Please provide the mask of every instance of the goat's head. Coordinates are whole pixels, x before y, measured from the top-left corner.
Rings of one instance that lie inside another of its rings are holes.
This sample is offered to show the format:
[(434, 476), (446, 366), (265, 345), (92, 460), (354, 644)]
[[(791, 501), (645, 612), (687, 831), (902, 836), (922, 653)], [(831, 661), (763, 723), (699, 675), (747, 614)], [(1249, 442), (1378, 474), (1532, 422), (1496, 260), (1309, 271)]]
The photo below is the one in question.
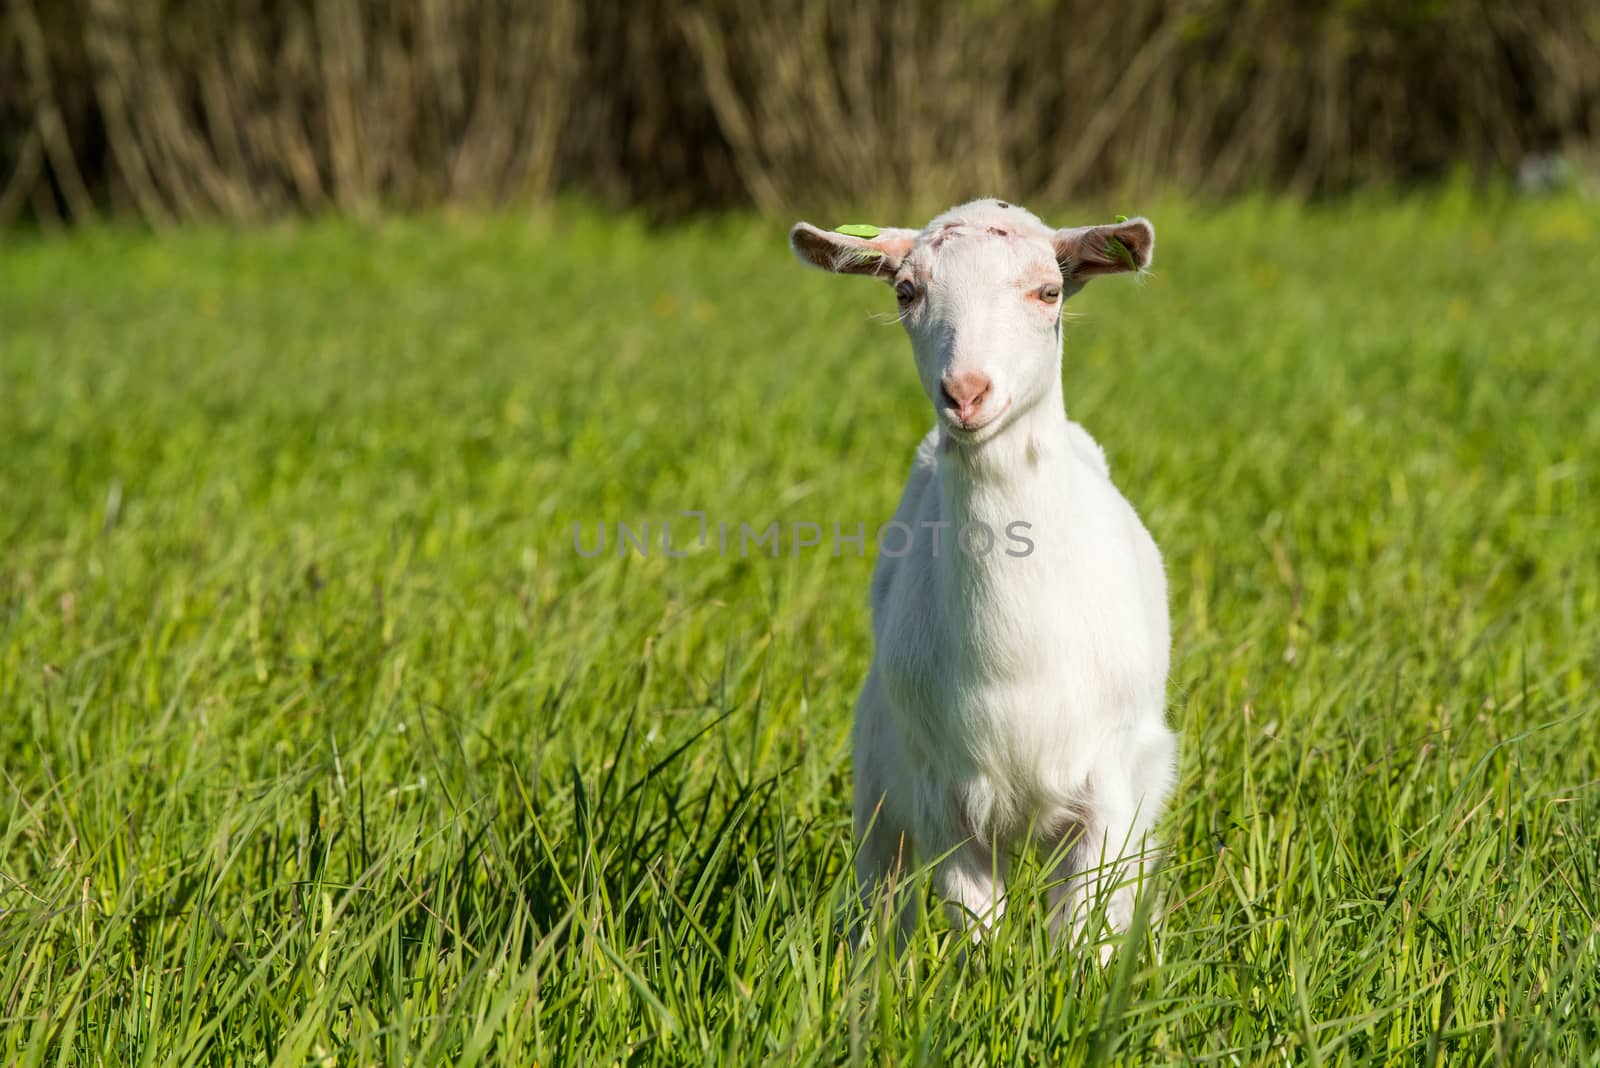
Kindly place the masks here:
[(1102, 226), (1054, 230), (1024, 209), (993, 199), (970, 202), (936, 217), (922, 230), (849, 226), (826, 232), (801, 221), (790, 233), (790, 243), (801, 262), (836, 273), (868, 275), (894, 286), (902, 322), (910, 336), (921, 381), (948, 436), (966, 445), (990, 439), (1046, 396), (1060, 380), (1062, 303), (1094, 276), (1145, 269), (1151, 261), (1155, 233), (1148, 220), (1137, 218)]

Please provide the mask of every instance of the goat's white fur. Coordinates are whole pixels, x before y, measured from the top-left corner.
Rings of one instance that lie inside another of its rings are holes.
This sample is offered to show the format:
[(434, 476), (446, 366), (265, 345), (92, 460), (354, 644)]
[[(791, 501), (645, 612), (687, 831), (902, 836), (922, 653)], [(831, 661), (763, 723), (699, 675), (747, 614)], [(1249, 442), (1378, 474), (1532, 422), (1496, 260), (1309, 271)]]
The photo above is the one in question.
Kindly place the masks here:
[[(1074, 939), (1100, 909), (1113, 930), (1126, 928), (1153, 849), (1152, 829), (1174, 781), (1175, 738), (1164, 720), (1170, 638), (1162, 556), (1131, 506), (1112, 483), (1104, 453), (1084, 429), (1064, 416), (1061, 377), (1061, 301), (1040, 300), (1034, 283), (1052, 278), (1070, 294), (1082, 285), (1083, 240), (1119, 236), (1126, 267), (1147, 266), (1154, 232), (1142, 218), (1108, 227), (1056, 231), (1021, 209), (989, 199), (953, 208), (920, 231), (898, 230), (864, 241), (797, 224), (790, 241), (804, 263), (919, 285), (920, 295), (902, 316), (937, 423), (919, 445), (895, 519), (915, 532), (910, 553), (878, 556), (871, 597), (875, 655), (855, 712), (857, 872), (868, 898), (914, 857), (934, 865), (935, 889), (976, 938), (1004, 911), (1007, 859), (1021, 847), (1038, 846), (1059, 858), (1050, 895), (1052, 930)], [(953, 418), (939, 387), (945, 375), (980, 372), (993, 382), (986, 410), (1002, 414), (974, 431)], [(954, 538), (968, 523), (982, 523), (998, 535), (1020, 520), (1034, 548), (1027, 556), (1009, 556), (1003, 535), (987, 556), (961, 550)], [(901, 908), (901, 935), (915, 911)]]

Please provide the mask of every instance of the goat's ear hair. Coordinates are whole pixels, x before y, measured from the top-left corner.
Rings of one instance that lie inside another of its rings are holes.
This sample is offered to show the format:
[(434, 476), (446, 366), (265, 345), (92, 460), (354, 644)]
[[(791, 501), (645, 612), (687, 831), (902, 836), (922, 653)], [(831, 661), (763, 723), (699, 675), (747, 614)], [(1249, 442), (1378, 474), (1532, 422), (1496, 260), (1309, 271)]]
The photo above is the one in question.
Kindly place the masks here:
[(842, 227), (843, 232), (822, 230), (805, 222), (798, 222), (790, 232), (790, 245), (800, 262), (834, 273), (865, 275), (891, 279), (915, 243), (918, 231), (900, 228), (879, 228), (861, 225)]
[(1056, 230), (1053, 239), (1054, 250), (1065, 280), (1081, 282), (1093, 277), (1129, 271), (1142, 271), (1148, 268), (1152, 260), (1155, 237), (1153, 226), (1143, 217), (1124, 219), (1120, 217), (1114, 224)]

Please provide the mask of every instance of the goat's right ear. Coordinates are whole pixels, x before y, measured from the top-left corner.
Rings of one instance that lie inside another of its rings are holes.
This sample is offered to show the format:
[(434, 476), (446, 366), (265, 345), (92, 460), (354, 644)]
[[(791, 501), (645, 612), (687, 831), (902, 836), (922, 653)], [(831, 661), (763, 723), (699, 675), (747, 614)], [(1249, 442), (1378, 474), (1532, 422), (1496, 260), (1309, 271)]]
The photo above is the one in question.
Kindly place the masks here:
[(822, 230), (805, 222), (799, 222), (790, 231), (790, 245), (800, 262), (834, 273), (866, 275), (888, 280), (892, 278), (913, 246), (919, 231), (901, 228), (848, 227), (859, 233), (872, 233), (868, 236)]
[(1153, 227), (1147, 219), (1140, 217), (1129, 219), (1120, 216), (1115, 224), (1063, 229), (1055, 231), (1053, 238), (1055, 253), (1065, 281), (1076, 290), (1091, 277), (1128, 271), (1145, 271), (1151, 263), (1155, 234)]

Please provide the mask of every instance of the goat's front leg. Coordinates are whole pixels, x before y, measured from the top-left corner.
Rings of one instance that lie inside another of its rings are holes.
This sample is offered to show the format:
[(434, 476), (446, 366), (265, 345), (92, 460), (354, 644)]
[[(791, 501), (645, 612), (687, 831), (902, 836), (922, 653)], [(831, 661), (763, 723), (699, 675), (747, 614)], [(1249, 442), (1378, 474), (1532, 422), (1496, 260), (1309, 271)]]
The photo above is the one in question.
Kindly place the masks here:
[[(1058, 942), (1080, 943), (1086, 935), (1097, 938), (1102, 929), (1114, 935), (1129, 929), (1136, 909), (1138, 893), (1142, 892), (1156, 855), (1150, 816), (1143, 812), (1143, 806), (1125, 797), (1100, 795), (1092, 802), (1082, 823), (1072, 826), (1057, 844), (1057, 849), (1065, 851), (1052, 873), (1049, 895), (1051, 933)], [(1109, 960), (1114, 947), (1104, 943), (1098, 952), (1103, 963)]]
[[(891, 724), (875, 670), (870, 672), (858, 704), (854, 732), (854, 754), (856, 774), (854, 812), (857, 846), (855, 862), (864, 921), (884, 933), (893, 930), (897, 946), (905, 946), (916, 918), (916, 898), (906, 883), (913, 861), (909, 827), (899, 814), (905, 807), (891, 804), (890, 790), (905, 790), (909, 784), (897, 780), (907, 766), (906, 757)], [(865, 932), (857, 927), (851, 940), (859, 944)]]
[(958, 800), (950, 795), (926, 798), (918, 834), (920, 851), (925, 858), (934, 862), (933, 877), (935, 892), (945, 904), (952, 923), (967, 932), (976, 944), (1005, 912), (1006, 856), (978, 836), (964, 816)]

